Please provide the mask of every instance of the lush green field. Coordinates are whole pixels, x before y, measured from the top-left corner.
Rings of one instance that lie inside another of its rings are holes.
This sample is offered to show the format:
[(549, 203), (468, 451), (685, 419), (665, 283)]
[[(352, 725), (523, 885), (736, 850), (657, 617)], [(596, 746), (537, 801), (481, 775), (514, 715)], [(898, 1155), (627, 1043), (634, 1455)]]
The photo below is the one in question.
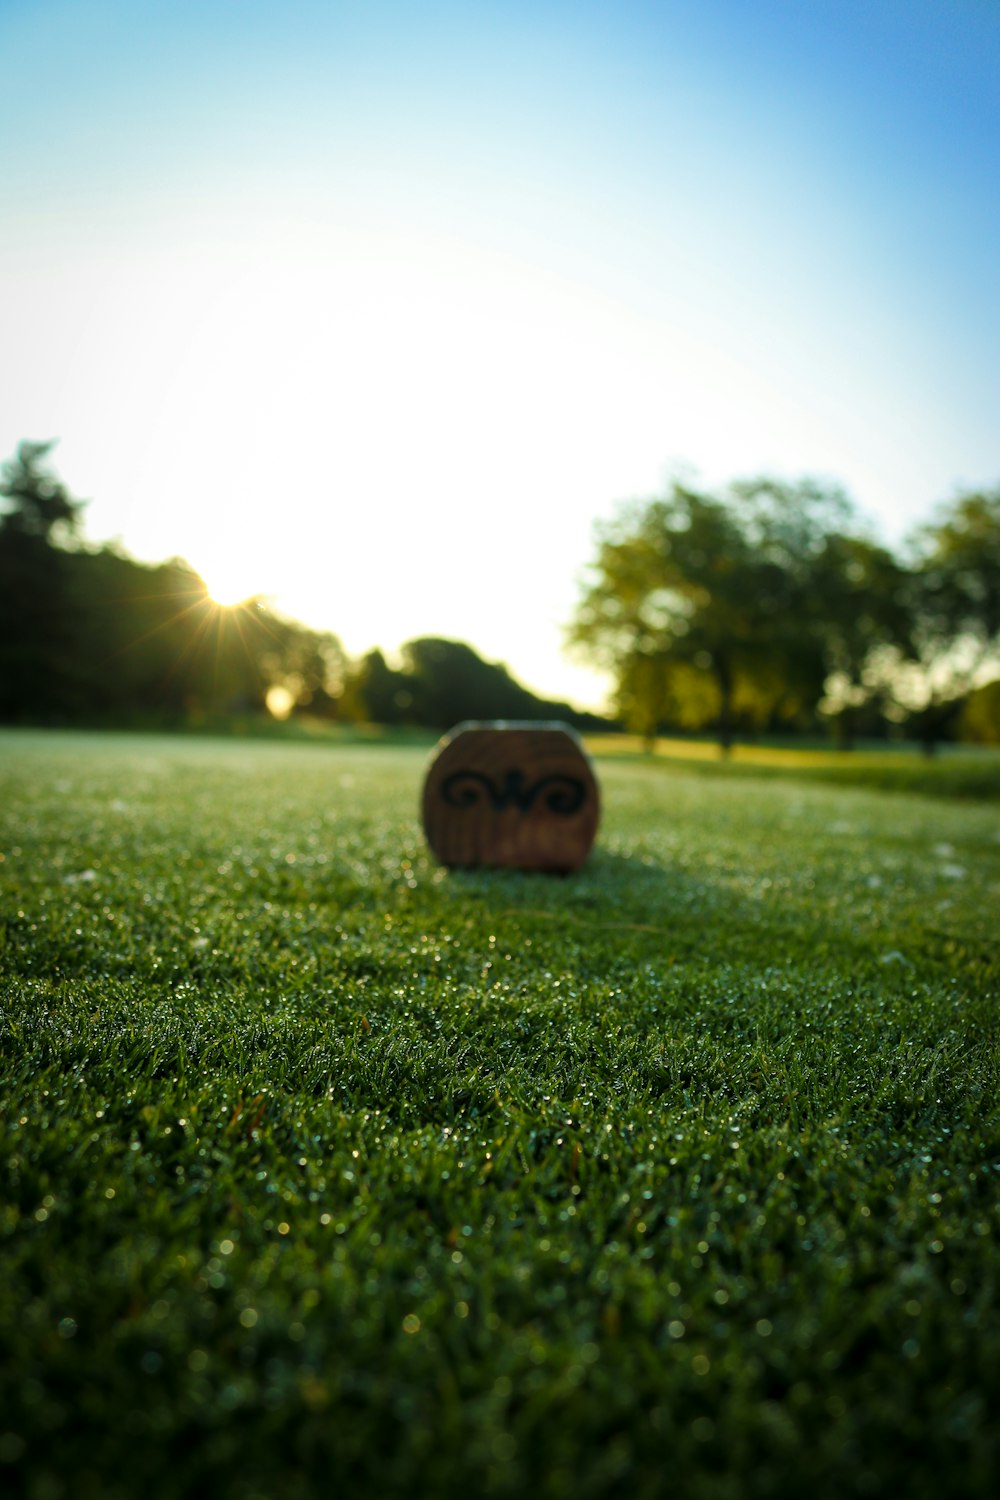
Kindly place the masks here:
[(38, 1500), (191, 1496), (427, 1495), (797, 1497), (991, 1495), (1000, 1479), (999, 1143), (996, 1011), (1000, 816), (995, 804), (850, 788), (729, 768), (710, 777), (671, 760), (601, 759), (605, 819), (592, 861), (574, 878), (442, 872), (428, 859), (415, 817), (424, 749), (12, 734), (0, 736), (0, 995), (0, 1487)]

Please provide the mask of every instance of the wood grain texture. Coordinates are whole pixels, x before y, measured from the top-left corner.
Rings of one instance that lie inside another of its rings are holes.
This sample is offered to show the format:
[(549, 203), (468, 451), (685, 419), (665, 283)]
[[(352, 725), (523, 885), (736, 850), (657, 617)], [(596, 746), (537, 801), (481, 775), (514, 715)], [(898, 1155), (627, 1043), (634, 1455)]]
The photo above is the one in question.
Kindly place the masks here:
[(422, 801), (423, 824), (428, 843), (439, 862), (451, 867), (504, 867), (564, 873), (578, 869), (587, 857), (596, 833), (600, 811), (598, 786), (589, 760), (575, 731), (560, 723), (469, 722), (458, 725), (440, 742), (425, 779)]

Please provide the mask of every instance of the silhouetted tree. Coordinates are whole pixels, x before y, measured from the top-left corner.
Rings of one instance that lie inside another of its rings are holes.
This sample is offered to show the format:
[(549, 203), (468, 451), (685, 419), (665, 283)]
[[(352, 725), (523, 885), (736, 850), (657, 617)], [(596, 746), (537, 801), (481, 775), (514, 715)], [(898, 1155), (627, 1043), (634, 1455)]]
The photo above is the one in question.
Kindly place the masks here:
[(7, 534), (18, 534), (48, 544), (75, 540), (85, 502), (72, 497), (66, 488), (44, 463), (55, 445), (54, 439), (46, 442), (21, 442), (14, 459), (6, 461), (0, 468), (0, 497), (6, 502), (0, 522), (0, 528)]
[(413, 696), (412, 716), (414, 721), (429, 727), (447, 729), (463, 719), (510, 719), (537, 718), (543, 710), (539, 700), (512, 678), (505, 666), (486, 662), (466, 643), (437, 638), (421, 638), (405, 643), (401, 653)]
[(76, 623), (72, 696), (64, 707), (70, 717), (83, 722), (122, 721), (180, 723), (199, 708), (198, 662), (213, 610), (205, 585), (192, 570), (178, 560), (153, 567), (142, 564), (109, 547), (77, 555), (69, 576)]
[(578, 711), (567, 703), (541, 699), (515, 680), (504, 665), (486, 662), (467, 643), (439, 638), (419, 638), (405, 644), (401, 650), (402, 670), (390, 669), (381, 651), (373, 650), (347, 671), (343, 699), (343, 715), (359, 720), (389, 725), (405, 724), (444, 731), (465, 719), (561, 720), (583, 731), (607, 730), (616, 727), (600, 715)]
[(84, 503), (73, 498), (45, 464), (53, 444), (24, 442), (0, 471), (0, 615), (0, 719), (43, 719), (61, 716), (61, 703), (72, 687), (74, 668), (74, 639), (78, 622), (68, 582), (72, 561), (66, 548), (74, 544)]
[(411, 680), (408, 674), (389, 668), (382, 651), (376, 648), (366, 654), (348, 674), (345, 692), (345, 712), (359, 721), (390, 726), (412, 722), (413, 697)]

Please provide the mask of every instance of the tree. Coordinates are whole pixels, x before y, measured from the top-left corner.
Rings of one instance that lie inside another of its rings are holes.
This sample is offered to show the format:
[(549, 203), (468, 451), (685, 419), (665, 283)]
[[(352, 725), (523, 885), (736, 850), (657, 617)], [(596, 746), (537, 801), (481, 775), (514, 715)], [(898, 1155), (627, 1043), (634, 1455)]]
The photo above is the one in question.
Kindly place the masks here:
[(371, 651), (346, 672), (341, 711), (349, 718), (387, 725), (404, 724), (442, 730), (468, 719), (560, 720), (584, 732), (615, 727), (599, 715), (575, 709), (565, 702), (542, 699), (514, 679), (503, 664), (487, 662), (465, 642), (432, 637), (411, 640), (401, 648), (402, 670), (390, 668), (380, 650)]
[(344, 701), (346, 712), (357, 721), (386, 725), (398, 725), (410, 722), (413, 700), (411, 680), (408, 674), (389, 667), (381, 650), (375, 648), (369, 652), (348, 672), (345, 686)]
[(446, 729), (465, 719), (527, 719), (544, 717), (545, 709), (540, 700), (513, 679), (504, 665), (485, 662), (473, 648), (462, 642), (436, 638), (419, 638), (406, 643), (401, 652), (412, 695), (412, 719), (427, 727)]
[(296, 621), (265, 613), (259, 601), (251, 601), (236, 611), (237, 624), (250, 606), (255, 609), (257, 622), (264, 632), (257, 654), (266, 679), (266, 691), (276, 686), (285, 689), (296, 709), (320, 718), (336, 718), (344, 692), (347, 675), (347, 658), (340, 640), (332, 633), (312, 630)]
[(911, 636), (912, 610), (907, 570), (883, 547), (866, 536), (833, 532), (827, 537), (815, 564), (811, 611), (813, 628), (821, 637), (825, 677), (818, 709), (827, 717), (842, 748), (849, 748), (860, 726), (876, 733), (884, 727), (885, 690), (878, 664), (887, 652), (905, 650)]
[(64, 699), (72, 695), (77, 620), (69, 590), (71, 559), (67, 550), (76, 540), (83, 503), (73, 498), (45, 464), (53, 444), (23, 442), (14, 458), (0, 467), (0, 499), (5, 503), (0, 517), (0, 719), (62, 717)]
[(44, 463), (56, 443), (52, 440), (47, 442), (21, 442), (14, 459), (6, 461), (0, 469), (0, 496), (8, 503), (0, 520), (0, 529), (4, 534), (31, 538), (46, 545), (75, 539), (85, 502), (74, 498)]
[(815, 623), (816, 565), (831, 529), (848, 508), (841, 494), (808, 480), (792, 486), (761, 478), (736, 484), (723, 499), (675, 483), (665, 498), (626, 507), (609, 523), (597, 527), (597, 559), (571, 625), (570, 641), (617, 678), (619, 711), (649, 739), (666, 717), (689, 723), (694, 704), (714, 720), (723, 751), (730, 747), (738, 720), (753, 725), (793, 722), (812, 711), (826, 676), (821, 642)]
[(213, 606), (202, 581), (187, 565), (176, 560), (157, 566), (143, 565), (111, 545), (74, 556), (68, 580), (75, 621), (72, 694), (63, 701), (63, 713), (72, 720), (88, 722), (180, 723), (199, 706), (200, 660)]
[(676, 665), (684, 662), (712, 678), (718, 691), (720, 736), (724, 745), (729, 742), (734, 681), (739, 584), (744, 562), (743, 541), (726, 510), (719, 502), (676, 484), (665, 499), (623, 507), (614, 519), (597, 527), (597, 560), (571, 626), (569, 641), (616, 677), (617, 706), (629, 725), (652, 739), (674, 694)]
[(912, 723), (929, 754), (958, 721), (966, 697), (995, 674), (1000, 661), (1000, 490), (966, 492), (940, 508), (934, 520), (916, 530), (909, 543), (911, 561), (906, 577), (911, 620), (907, 642), (890, 644), (871, 664), (870, 674), (877, 682), (896, 718)]
[(272, 639), (271, 619), (255, 600), (231, 610), (214, 603), (202, 578), (181, 558), (154, 565), (138, 562), (112, 546), (75, 553), (68, 578), (76, 622), (73, 649), (73, 691), (63, 699), (63, 715), (77, 721), (180, 725), (238, 713), (263, 712), (264, 696), (271, 680), (263, 660)]
[(742, 531), (752, 551), (753, 567), (747, 584), (755, 592), (755, 614), (751, 622), (757, 647), (754, 678), (756, 696), (768, 705), (771, 725), (811, 721), (834, 665), (837, 632), (830, 628), (835, 617), (848, 615), (841, 601), (845, 580), (827, 565), (842, 544), (855, 540), (847, 530), (854, 525), (853, 507), (841, 488), (806, 476), (792, 483), (762, 477), (734, 483), (728, 493)]

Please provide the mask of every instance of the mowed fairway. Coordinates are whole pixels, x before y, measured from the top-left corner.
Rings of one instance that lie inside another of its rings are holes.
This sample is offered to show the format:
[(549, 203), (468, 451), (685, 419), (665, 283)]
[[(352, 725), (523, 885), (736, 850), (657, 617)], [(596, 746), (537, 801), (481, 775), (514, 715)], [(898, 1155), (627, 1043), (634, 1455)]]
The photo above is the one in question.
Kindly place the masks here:
[(666, 760), (598, 759), (605, 817), (591, 862), (572, 878), (440, 871), (426, 853), (416, 815), (426, 749), (11, 733), (0, 737), (0, 995), (0, 1485), (40, 1500), (421, 1495), (697, 1497), (994, 1496), (1000, 1474), (998, 979), (1000, 805), (732, 772), (707, 775)]

